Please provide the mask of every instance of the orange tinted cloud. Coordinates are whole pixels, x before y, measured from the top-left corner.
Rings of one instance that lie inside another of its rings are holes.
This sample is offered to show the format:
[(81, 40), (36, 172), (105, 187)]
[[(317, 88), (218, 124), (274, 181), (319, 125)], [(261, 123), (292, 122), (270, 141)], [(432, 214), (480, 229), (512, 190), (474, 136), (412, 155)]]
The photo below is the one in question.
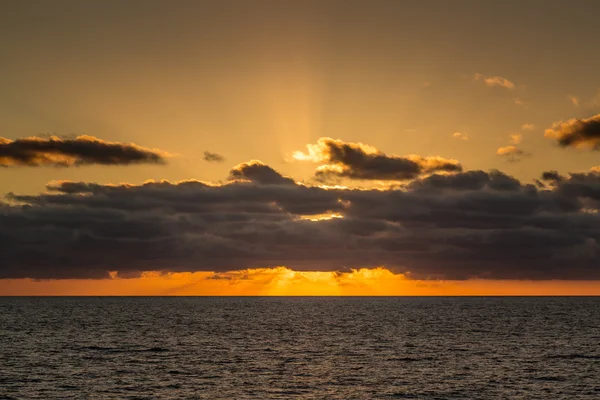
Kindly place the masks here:
[(331, 178), (344, 178), (368, 180), (393, 180), (397, 181), (413, 179), (424, 174), (436, 172), (462, 172), (462, 166), (457, 160), (443, 158), (439, 156), (427, 157), (416, 155), (399, 156), (385, 154), (374, 147), (361, 143), (345, 142), (341, 140), (323, 137), (314, 144), (308, 144), (306, 153), (298, 151), (293, 154), (294, 159), (302, 161), (311, 161), (325, 164), (317, 168), (316, 175), (319, 180), (327, 181)]
[(515, 84), (509, 80), (503, 77), (499, 76), (492, 76), (486, 77), (478, 73), (474, 75), (475, 80), (482, 80), (487, 86), (492, 87), (496, 86), (508, 89), (515, 89)]
[(34, 137), (12, 140), (0, 137), (0, 166), (4, 167), (25, 166), (52, 166), (65, 167), (98, 164), (97, 165), (157, 164), (164, 164), (169, 154), (160, 150), (145, 148), (132, 143), (109, 142), (92, 136), (83, 135), (72, 138), (64, 138), (53, 136), (46, 138)]
[(454, 137), (452, 138), (464, 140), (466, 141), (469, 140), (469, 136), (461, 132), (454, 132), (452, 136)]
[(551, 127), (545, 130), (545, 137), (556, 140), (559, 146), (595, 150), (600, 150), (600, 113), (589, 118), (579, 119), (575, 118), (554, 123)]
[(514, 144), (518, 144), (522, 142), (523, 138), (523, 136), (522, 135), (517, 133), (518, 134), (512, 134), (508, 137), (510, 137), (509, 143)]
[(526, 130), (533, 130), (535, 129), (535, 125), (530, 123), (526, 123), (521, 126), (521, 129), (525, 131)]
[(511, 145), (512, 146), (501, 147), (497, 150), (496, 154), (499, 156), (517, 155), (521, 155), (523, 154), (522, 150), (521, 150), (516, 147)]

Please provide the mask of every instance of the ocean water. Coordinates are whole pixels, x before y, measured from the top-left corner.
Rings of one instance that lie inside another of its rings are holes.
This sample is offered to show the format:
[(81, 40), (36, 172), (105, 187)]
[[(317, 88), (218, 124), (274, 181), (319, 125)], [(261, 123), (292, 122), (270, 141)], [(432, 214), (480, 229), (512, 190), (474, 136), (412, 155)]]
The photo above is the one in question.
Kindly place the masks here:
[(187, 298), (0, 298), (0, 399), (400, 399), (600, 399), (600, 298)]

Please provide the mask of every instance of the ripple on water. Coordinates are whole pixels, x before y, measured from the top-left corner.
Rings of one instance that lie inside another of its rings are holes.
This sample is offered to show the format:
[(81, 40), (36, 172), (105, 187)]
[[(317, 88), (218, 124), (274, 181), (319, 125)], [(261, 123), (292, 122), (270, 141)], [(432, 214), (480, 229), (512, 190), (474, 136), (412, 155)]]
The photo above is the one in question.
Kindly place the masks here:
[(600, 298), (583, 298), (0, 298), (0, 399), (58, 399), (81, 398), (106, 399), (265, 399), (469, 399), (536, 398), (600, 399), (600, 356), (597, 337), (600, 326)]

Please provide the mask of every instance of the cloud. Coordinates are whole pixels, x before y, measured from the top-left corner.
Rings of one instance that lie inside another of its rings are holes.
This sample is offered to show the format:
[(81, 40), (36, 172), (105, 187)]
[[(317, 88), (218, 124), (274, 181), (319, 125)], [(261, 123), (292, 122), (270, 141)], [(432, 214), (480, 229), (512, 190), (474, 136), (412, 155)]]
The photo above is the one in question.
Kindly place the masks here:
[(337, 178), (344, 178), (364, 180), (385, 180), (400, 181), (413, 179), (421, 175), (439, 171), (456, 172), (463, 170), (461, 164), (456, 160), (447, 159), (440, 157), (425, 157), (414, 155), (402, 156), (388, 155), (371, 146), (361, 143), (345, 142), (328, 138), (320, 138), (317, 143), (307, 145), (307, 153), (295, 152), (293, 157), (298, 160), (312, 161), (323, 164), (317, 168), (316, 175), (317, 179), (324, 181)]
[(510, 137), (509, 143), (514, 144), (518, 144), (522, 142), (523, 138), (524, 137), (520, 134), (516, 133), (517, 134), (512, 134), (508, 137)]
[(564, 178), (564, 177), (559, 174), (558, 172), (553, 170), (554, 171), (544, 171), (541, 176), (541, 180), (544, 181), (552, 183), (557, 183), (565, 179)]
[(508, 146), (504, 147), (500, 147), (497, 151), (496, 153), (498, 156), (519, 155), (523, 155), (524, 153), (523, 151), (515, 146)]
[(132, 143), (109, 142), (90, 136), (78, 136), (74, 138), (61, 138), (54, 135), (47, 138), (34, 137), (12, 140), (0, 137), (0, 166), (7, 167), (27, 166), (34, 167), (44, 166), (67, 167), (89, 165), (164, 164), (169, 154), (160, 150), (141, 147)]
[(513, 99), (514, 104), (522, 107), (527, 108), (527, 104), (520, 98), (517, 97)]
[(474, 79), (483, 81), (487, 86), (492, 87), (499, 87), (511, 90), (515, 88), (515, 84), (509, 80), (505, 78), (498, 76), (489, 76), (487, 77), (481, 74), (477, 73), (474, 75)]
[(556, 140), (559, 146), (595, 150), (600, 150), (600, 114), (584, 119), (571, 119), (554, 123), (551, 128), (545, 130), (545, 137)]
[[(469, 171), (418, 177), (400, 188), (392, 190), (326, 188), (295, 183), (265, 164), (249, 161), (231, 170), (235, 180), (220, 184), (197, 181), (151, 181), (141, 184), (110, 185), (87, 182), (51, 181), (45, 193), (34, 195), (9, 194), (6, 203), (0, 203), (0, 278), (109, 278), (111, 271), (119, 271), (120, 277), (133, 277), (150, 270), (164, 273), (210, 271), (221, 274), (234, 270), (285, 266), (296, 271), (345, 271), (349, 269), (384, 267), (398, 274), (406, 274), (415, 279), (464, 279), (472, 277), (495, 279), (600, 279), (600, 176), (597, 172), (573, 173), (559, 182), (542, 188), (527, 184), (499, 171)], [(319, 215), (336, 215), (336, 218), (318, 218)]]
[(239, 164), (230, 171), (230, 179), (235, 180), (246, 180), (262, 184), (293, 184), (295, 183), (293, 179), (283, 176), (269, 166), (257, 160), (252, 160), (252, 161)]
[(524, 151), (513, 145), (508, 145), (510, 146), (501, 147), (497, 149), (496, 154), (498, 156), (506, 157), (507, 161), (513, 162), (517, 162), (521, 160), (521, 156), (528, 155)]
[(521, 126), (521, 129), (524, 131), (528, 131), (533, 130), (535, 129), (535, 125), (530, 123), (526, 123)]
[(208, 152), (210, 151), (205, 151), (204, 154), (203, 159), (208, 162), (223, 162), (225, 161), (225, 157), (222, 155), (216, 153)]
[(468, 136), (466, 134), (459, 132), (454, 132), (452, 136), (453, 136), (453, 138), (467, 141), (468, 140), (469, 140)]
[(578, 97), (571, 95), (570, 95), (566, 97), (569, 100), (573, 106), (578, 107), (579, 107), (580, 103), (580, 101)]

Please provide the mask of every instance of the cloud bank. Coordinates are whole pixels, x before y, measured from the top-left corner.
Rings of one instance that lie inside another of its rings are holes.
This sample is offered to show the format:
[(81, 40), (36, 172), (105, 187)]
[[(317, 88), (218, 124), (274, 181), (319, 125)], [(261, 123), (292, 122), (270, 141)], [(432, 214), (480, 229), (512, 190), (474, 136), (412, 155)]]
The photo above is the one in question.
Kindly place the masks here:
[[(46, 192), (36, 195), (10, 194), (0, 206), (0, 278), (104, 278), (117, 269), (120, 276), (138, 276), (141, 271), (151, 270), (169, 272), (224, 271), (280, 266), (307, 271), (345, 271), (351, 268), (384, 267), (415, 279), (464, 279), (468, 278), (509, 279), (600, 279), (600, 173), (593, 171), (561, 177), (547, 173), (537, 186), (523, 183), (499, 171), (469, 171), (418, 177), (395, 190), (333, 189), (295, 183), (265, 164), (250, 162), (233, 167), (232, 180), (221, 185), (197, 181), (152, 181), (137, 185), (129, 184), (110, 185), (85, 182), (51, 181)], [(327, 154), (327, 161), (339, 156)]]

